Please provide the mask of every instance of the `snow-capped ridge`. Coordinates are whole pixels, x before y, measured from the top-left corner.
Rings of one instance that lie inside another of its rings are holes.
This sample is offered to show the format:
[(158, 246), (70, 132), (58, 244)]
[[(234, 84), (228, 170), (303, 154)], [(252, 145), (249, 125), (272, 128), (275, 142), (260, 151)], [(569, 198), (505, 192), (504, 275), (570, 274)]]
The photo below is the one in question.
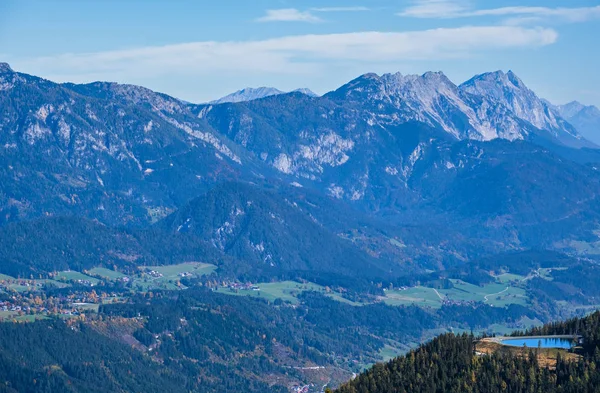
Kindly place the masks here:
[[(235, 103), (246, 102), (278, 95), (288, 94), (287, 92), (271, 87), (262, 87), (254, 88), (248, 87), (223, 97), (217, 100), (211, 101), (208, 103), (214, 105), (226, 103)], [(300, 93), (312, 97), (317, 97), (319, 96), (307, 88), (299, 88), (289, 93)]]
[(209, 102), (211, 104), (234, 103), (245, 102), (268, 97), (276, 95), (284, 94), (284, 92), (278, 89), (269, 87), (264, 87), (252, 88), (248, 87), (240, 90), (216, 100)]
[(512, 71), (505, 72), (500, 70), (477, 75), (461, 85), (456, 85), (442, 72), (426, 72), (421, 75), (404, 75), (399, 72), (380, 75), (372, 73), (362, 75), (326, 96), (336, 100), (349, 100), (361, 105), (368, 102), (372, 107), (368, 116), (368, 124), (381, 126), (417, 121), (444, 130), (458, 139), (490, 140), (499, 138), (510, 140), (526, 139), (537, 133), (545, 134), (549, 133), (563, 143), (578, 146), (585, 142), (572, 126), (562, 119), (560, 115), (528, 88), (522, 80)]
[(290, 93), (300, 93), (310, 97), (316, 98), (314, 97), (319, 97), (319, 95), (315, 93), (311, 90), (308, 88), (300, 88), (295, 90), (294, 90)]

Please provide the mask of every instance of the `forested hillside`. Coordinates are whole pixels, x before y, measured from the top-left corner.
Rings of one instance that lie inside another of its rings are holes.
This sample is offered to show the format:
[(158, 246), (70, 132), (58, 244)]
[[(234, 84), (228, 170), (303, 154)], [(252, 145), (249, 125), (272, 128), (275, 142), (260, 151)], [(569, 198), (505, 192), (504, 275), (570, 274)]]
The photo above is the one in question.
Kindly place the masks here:
[(102, 265), (108, 267), (116, 266), (125, 271), (133, 271), (142, 265), (168, 264), (186, 261), (207, 260), (218, 263), (223, 261), (224, 255), (207, 242), (190, 235), (159, 232), (151, 229), (143, 230), (112, 228), (97, 222), (78, 217), (48, 217), (30, 221), (10, 224), (0, 228), (0, 271), (4, 274), (27, 278), (45, 276), (50, 272), (73, 269), (79, 271)]
[[(120, 392), (124, 391), (215, 392), (283, 392), (293, 385), (313, 383), (319, 388), (325, 384), (337, 386), (351, 378), (352, 374), (379, 360), (391, 344), (420, 342), (446, 326), (456, 326), (464, 330), (475, 329), (495, 323), (511, 323), (525, 316), (536, 317), (522, 307), (514, 306), (508, 309), (486, 306), (448, 306), (434, 312), (415, 307), (388, 306), (382, 303), (360, 306), (349, 305), (317, 292), (307, 292), (299, 296), (298, 303), (293, 304), (279, 300), (271, 303), (266, 300), (220, 294), (205, 288), (182, 291), (153, 291), (132, 296), (124, 303), (102, 304), (97, 313), (87, 312), (66, 320), (52, 318), (31, 323), (0, 323), (0, 381), (0, 391), (15, 392)], [(68, 297), (79, 292), (65, 288), (48, 292), (44, 297)], [(10, 297), (4, 296), (0, 301), (10, 301)], [(96, 287), (98, 294), (105, 289)]]
[(541, 366), (536, 353), (536, 348), (520, 350), (517, 354), (504, 352), (487, 355), (476, 354), (474, 336), (466, 334), (458, 336), (451, 334), (444, 335), (437, 338), (404, 356), (385, 364), (379, 364), (352, 381), (339, 388), (337, 393), (386, 393), (390, 392), (407, 393), (421, 392), (426, 393), (440, 392), (451, 393), (542, 392), (546, 393), (563, 392), (583, 393), (596, 392), (600, 389), (600, 374), (597, 370), (597, 365), (600, 360), (600, 313), (596, 313), (586, 318), (575, 319), (562, 323), (555, 323), (529, 332), (526, 334), (580, 334), (583, 339), (583, 345), (574, 351), (579, 355), (578, 360), (567, 359), (558, 352), (555, 369)]

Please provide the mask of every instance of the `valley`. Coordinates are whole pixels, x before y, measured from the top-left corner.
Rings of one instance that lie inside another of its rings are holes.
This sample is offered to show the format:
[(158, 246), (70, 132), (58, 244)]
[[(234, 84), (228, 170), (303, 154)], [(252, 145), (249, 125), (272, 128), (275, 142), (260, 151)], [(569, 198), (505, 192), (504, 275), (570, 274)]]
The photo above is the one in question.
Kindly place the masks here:
[[(104, 82), (85, 84), (57, 83), (14, 71), (7, 65), (0, 67), (0, 106), (4, 114), (0, 127), (0, 343), (0, 376), (14, 384), (14, 391), (36, 391), (27, 381), (36, 379), (49, 391), (84, 391), (317, 392), (340, 386), (380, 362), (411, 354), (438, 337), (456, 337), (466, 349), (472, 344), (464, 335), (503, 336), (519, 331), (542, 329), (549, 322), (587, 315), (600, 305), (600, 260), (596, 251), (600, 224), (600, 154), (554, 106), (539, 98), (512, 72), (485, 73), (457, 86), (442, 73), (363, 75), (322, 96), (303, 91), (246, 90), (209, 104), (192, 104), (142, 87)], [(478, 341), (478, 351), (493, 357), (505, 351), (492, 341)], [(554, 352), (546, 357), (560, 365)]]

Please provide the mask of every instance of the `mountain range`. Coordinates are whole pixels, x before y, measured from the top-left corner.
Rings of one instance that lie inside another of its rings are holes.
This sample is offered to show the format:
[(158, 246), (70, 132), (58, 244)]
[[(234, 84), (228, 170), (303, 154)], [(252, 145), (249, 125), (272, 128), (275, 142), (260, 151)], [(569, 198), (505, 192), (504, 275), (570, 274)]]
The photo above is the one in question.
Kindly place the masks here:
[[(420, 75), (366, 74), (319, 98), (300, 92), (270, 94), (271, 90), (244, 93), (229, 102), (195, 105), (142, 87), (101, 82), (80, 85), (56, 83), (12, 70), (7, 64), (0, 65), (0, 83), (0, 225), (14, 225), (48, 216), (75, 216), (128, 230), (160, 230), (175, 236), (183, 232), (211, 246), (218, 255), (238, 261), (245, 272), (255, 270), (271, 274), (316, 272), (352, 277), (397, 275), (417, 270), (447, 267), (484, 255), (529, 248), (550, 248), (576, 253), (595, 253), (600, 222), (600, 150), (580, 132), (575, 118), (585, 118), (588, 111), (556, 107), (541, 99), (512, 72), (485, 73), (457, 86), (439, 71)], [(324, 264), (318, 250), (324, 250)]]

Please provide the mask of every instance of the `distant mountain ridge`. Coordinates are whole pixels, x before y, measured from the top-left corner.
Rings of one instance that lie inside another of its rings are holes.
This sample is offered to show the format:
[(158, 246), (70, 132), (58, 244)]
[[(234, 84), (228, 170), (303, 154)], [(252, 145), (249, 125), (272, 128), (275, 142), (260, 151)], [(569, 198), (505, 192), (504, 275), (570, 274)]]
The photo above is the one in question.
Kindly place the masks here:
[(600, 109), (592, 105), (587, 106), (582, 104), (577, 101), (572, 102), (564, 105), (555, 106), (559, 114), (573, 125), (584, 137), (600, 146)]
[[(283, 94), (288, 94), (288, 93), (272, 87), (260, 87), (258, 88), (245, 88), (216, 100), (209, 102), (209, 104), (237, 103), (250, 101)], [(307, 88), (293, 90), (291, 93), (300, 93), (312, 97), (318, 97), (318, 95)]]

